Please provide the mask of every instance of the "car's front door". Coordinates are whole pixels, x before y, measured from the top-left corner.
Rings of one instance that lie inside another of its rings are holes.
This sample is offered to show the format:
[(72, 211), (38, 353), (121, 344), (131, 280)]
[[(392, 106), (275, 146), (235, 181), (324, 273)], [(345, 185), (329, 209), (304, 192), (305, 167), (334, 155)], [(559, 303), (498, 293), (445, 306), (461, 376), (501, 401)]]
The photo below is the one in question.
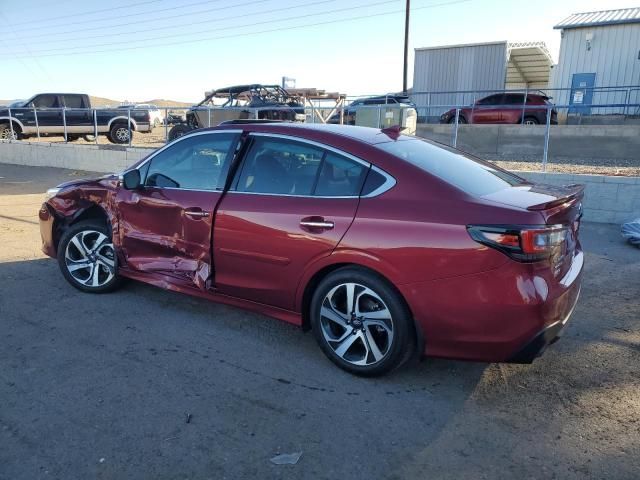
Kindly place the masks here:
[(502, 105), (503, 101), (503, 94), (497, 94), (496, 95), (492, 95), (480, 100), (474, 105), (471, 123), (483, 123), (487, 124), (500, 123), (502, 119), (501, 115), (503, 109)]
[(164, 148), (139, 167), (143, 186), (136, 190), (120, 189), (117, 196), (119, 217), (118, 240), (127, 267), (139, 271), (160, 273), (194, 283), (202, 289), (210, 288), (211, 264), (211, 236), (214, 212), (221, 197), (227, 173), (240, 132), (227, 131), (205, 132), (180, 139)]
[(310, 142), (279, 136), (253, 134), (247, 151), (237, 172), (232, 186), (220, 203), (214, 227), (215, 288), (221, 293), (287, 309), (294, 309), (296, 289), (305, 267), (314, 260), (331, 254), (353, 221), (358, 204), (361, 187), (370, 165), (347, 155)]
[(39, 94), (26, 106), (36, 110), (34, 120), (34, 124), (37, 117), (37, 123), (40, 133), (58, 134), (64, 131), (62, 112), (62, 105), (59, 96), (55, 94)]

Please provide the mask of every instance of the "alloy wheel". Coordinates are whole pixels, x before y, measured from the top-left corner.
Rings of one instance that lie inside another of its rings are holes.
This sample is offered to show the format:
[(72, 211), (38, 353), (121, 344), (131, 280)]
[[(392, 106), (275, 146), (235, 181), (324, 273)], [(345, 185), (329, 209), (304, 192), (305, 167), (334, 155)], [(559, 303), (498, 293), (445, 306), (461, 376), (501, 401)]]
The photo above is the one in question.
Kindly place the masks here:
[(112, 280), (115, 274), (115, 253), (113, 245), (107, 236), (100, 232), (93, 230), (84, 230), (73, 236), (68, 243), (65, 252), (65, 265), (70, 275), (79, 283), (87, 287), (97, 288), (106, 284)]
[(345, 283), (336, 286), (329, 291), (322, 302), (320, 314), (320, 324), (323, 337), (336, 355), (345, 361), (357, 366), (367, 366), (375, 364), (383, 360), (390, 351), (394, 334), (394, 324), (390, 310), (380, 296), (370, 288), (356, 283)]
[(115, 136), (117, 140), (124, 143), (129, 141), (129, 132), (128, 128), (124, 127), (118, 127), (115, 132)]
[(18, 138), (17, 132), (15, 130), (12, 132), (11, 128), (7, 126), (1, 129), (0, 132), (0, 140), (17, 140)]

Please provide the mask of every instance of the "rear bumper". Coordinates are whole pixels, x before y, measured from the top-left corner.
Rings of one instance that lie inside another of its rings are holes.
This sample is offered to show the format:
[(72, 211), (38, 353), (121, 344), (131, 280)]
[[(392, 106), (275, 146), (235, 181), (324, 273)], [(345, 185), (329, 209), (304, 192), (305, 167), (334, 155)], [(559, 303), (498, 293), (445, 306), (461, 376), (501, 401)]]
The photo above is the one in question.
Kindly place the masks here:
[(515, 354), (506, 361), (509, 363), (515, 363), (528, 364), (533, 362), (537, 357), (541, 356), (545, 349), (550, 345), (556, 342), (560, 337), (562, 332), (575, 308), (579, 295), (579, 291), (573, 306), (565, 318), (546, 327)]
[(490, 362), (530, 362), (555, 340), (567, 322), (576, 304), (580, 289), (584, 256), (579, 250), (574, 257), (572, 267), (561, 280), (554, 277), (547, 268), (510, 261), (495, 270), (434, 281), (399, 286), (424, 337), (424, 354), (428, 356)]

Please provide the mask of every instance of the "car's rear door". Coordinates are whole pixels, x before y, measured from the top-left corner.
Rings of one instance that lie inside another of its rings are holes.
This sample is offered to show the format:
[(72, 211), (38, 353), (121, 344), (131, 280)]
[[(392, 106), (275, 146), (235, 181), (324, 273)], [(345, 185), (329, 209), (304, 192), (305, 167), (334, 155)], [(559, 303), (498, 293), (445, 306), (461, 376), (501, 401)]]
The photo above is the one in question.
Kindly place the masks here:
[(359, 201), (359, 193), (370, 165), (343, 153), (312, 142), (278, 135), (252, 134), (249, 139), (250, 143), (238, 169), (232, 186), (221, 201), (214, 225), (214, 242), (215, 288), (221, 293), (287, 309), (294, 308), (295, 293), (305, 267), (314, 260), (331, 254), (353, 221)]
[(91, 132), (93, 129), (93, 117), (92, 112), (88, 107), (87, 100), (84, 95), (76, 94), (63, 94), (62, 98), (65, 109), (65, 117), (68, 133), (78, 133), (85, 134)]
[(144, 272), (152, 272), (169, 275), (193, 283), (204, 289), (210, 287), (211, 253), (211, 235), (215, 209), (221, 197), (227, 173), (235, 151), (240, 132), (227, 131), (204, 132), (187, 136), (166, 146), (139, 167), (143, 187), (136, 190), (119, 189), (117, 197), (119, 220), (118, 234), (122, 252), (128, 268)]

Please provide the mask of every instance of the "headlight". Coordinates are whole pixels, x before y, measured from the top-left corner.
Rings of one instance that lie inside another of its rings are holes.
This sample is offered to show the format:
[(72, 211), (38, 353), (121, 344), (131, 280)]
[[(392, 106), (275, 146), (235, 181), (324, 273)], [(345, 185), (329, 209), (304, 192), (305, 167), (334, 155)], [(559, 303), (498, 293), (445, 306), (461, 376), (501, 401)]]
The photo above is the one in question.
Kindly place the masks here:
[(45, 202), (57, 195), (60, 191), (62, 189), (55, 187), (57, 188), (51, 188), (46, 191), (44, 200)]

